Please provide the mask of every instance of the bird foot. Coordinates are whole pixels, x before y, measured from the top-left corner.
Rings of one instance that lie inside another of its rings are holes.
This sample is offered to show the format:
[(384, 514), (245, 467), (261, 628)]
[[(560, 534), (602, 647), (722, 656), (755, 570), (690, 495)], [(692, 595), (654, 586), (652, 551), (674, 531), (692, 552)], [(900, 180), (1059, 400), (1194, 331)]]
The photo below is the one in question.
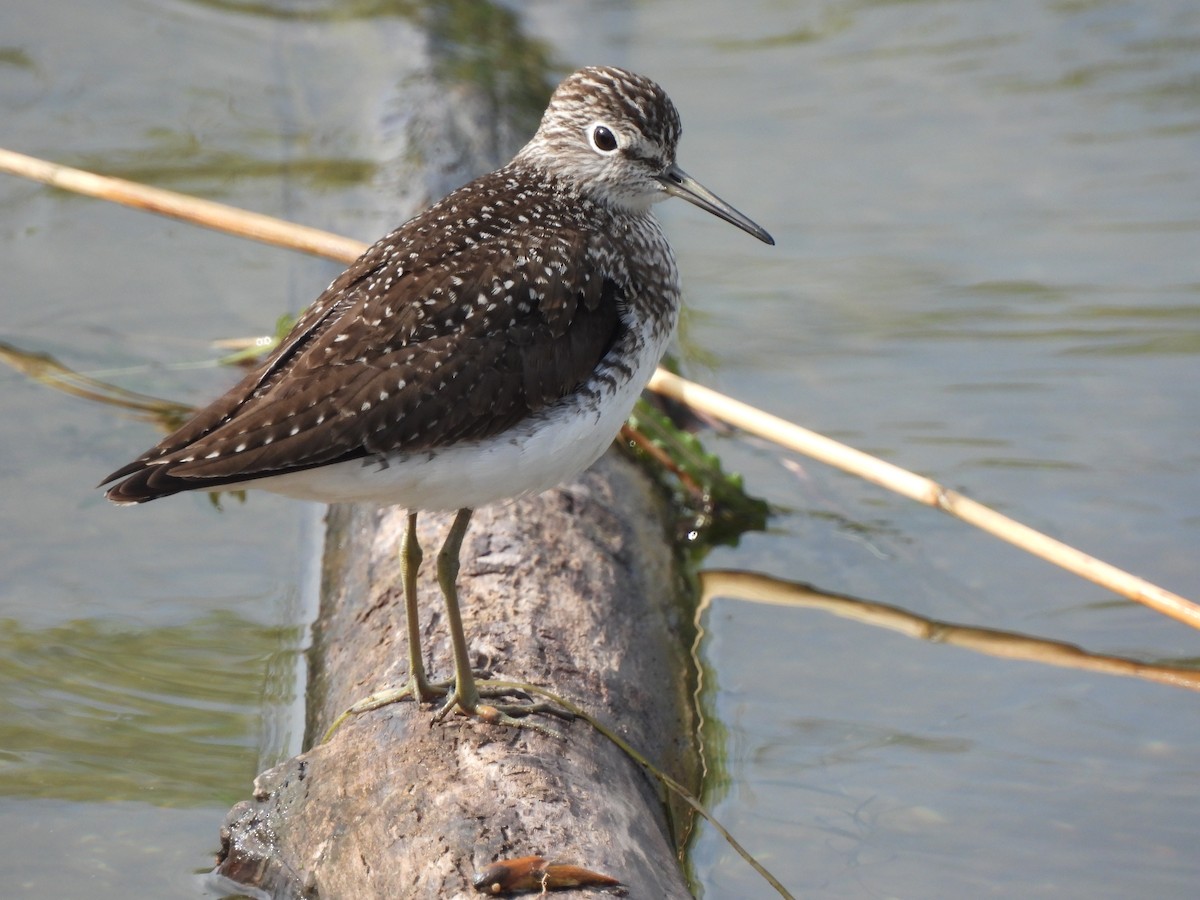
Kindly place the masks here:
[(453, 681), (431, 682), (422, 679), (410, 681), (400, 688), (392, 688), (376, 692), (352, 705), (345, 714), (357, 714), (369, 711), (404, 700), (410, 699), (419, 704), (437, 701), (451, 693)]
[[(406, 700), (424, 703), (444, 699), (443, 705), (431, 720), (431, 725), (442, 721), (452, 712), (487, 723), (534, 730), (556, 739), (563, 739), (562, 735), (535, 722), (525, 720), (530, 715), (552, 715), (570, 721), (575, 714), (549, 701), (535, 701), (517, 684), (498, 681), (494, 683), (483, 677), (476, 677), (474, 681), (476, 699), (474, 703), (464, 704), (452, 681), (436, 682), (410, 682), (401, 687), (376, 692), (351, 706), (344, 715), (355, 715)], [(507, 699), (511, 702), (491, 704), (478, 702), (483, 699)]]
[(521, 698), (516, 702), (493, 704), (476, 702), (467, 706), (462, 703), (456, 691), (450, 694), (442, 708), (434, 715), (432, 725), (439, 722), (452, 712), (474, 718), (485, 723), (533, 730), (559, 740), (565, 739), (562, 735), (536, 722), (527, 720), (529, 716), (537, 714), (556, 716), (568, 721), (574, 719), (574, 714), (551, 702), (534, 700), (518, 686), (506, 682), (490, 683), (485, 679), (476, 679), (475, 684), (478, 698)]

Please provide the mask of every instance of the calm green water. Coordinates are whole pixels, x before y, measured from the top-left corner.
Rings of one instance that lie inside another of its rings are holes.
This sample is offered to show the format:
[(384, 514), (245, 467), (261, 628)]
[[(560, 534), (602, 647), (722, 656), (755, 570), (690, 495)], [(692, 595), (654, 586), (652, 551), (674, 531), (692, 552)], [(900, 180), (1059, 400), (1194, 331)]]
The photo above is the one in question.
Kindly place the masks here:
[[(932, 477), (1187, 596), (1200, 598), (1200, 7), (1189, 0), (1134, 2), (583, 3), (525, 3), (518, 33), (491, 28), (479, 64), (616, 62), (660, 79), (686, 122), (680, 164), (772, 231), (779, 245), (769, 249), (682, 204), (664, 206), (693, 309), (683, 336), (695, 378)], [(155, 437), (149, 426), (0, 372), (0, 864), (6, 897), (196, 897), (224, 813), (264, 765), (296, 751), (301, 723), (295, 713), (319, 547), (318, 509), (262, 495), (219, 511), (197, 496), (130, 511), (110, 509), (91, 485)], [(929, 645), (817, 613), (718, 598), (704, 617), (705, 708), (713, 723), (711, 800), (723, 821), (801, 897), (1193, 897), (1200, 876), (1199, 698), (1184, 690)], [(372, 238), (392, 219), (388, 159), (405, 158), (403, 90), (420, 91), (428, 46), (388, 4), (141, 2), (86, 4), (15, 0), (0, 7), (0, 145)], [(267, 331), (281, 311), (303, 307), (332, 276), (335, 267), (0, 177), (0, 339), (151, 393), (200, 402), (230, 378), (207, 365), (211, 339)], [(965, 624), (1003, 628), (1157, 662), (1200, 659), (1200, 636), (913, 504), (756, 443), (719, 438), (714, 446), (782, 511), (769, 532), (712, 555), (711, 565), (761, 571)], [(694, 860), (708, 898), (773, 896), (711, 833), (700, 834)], [(430, 15), (443, 40), (457, 40), (496, 11), (462, 2)]]

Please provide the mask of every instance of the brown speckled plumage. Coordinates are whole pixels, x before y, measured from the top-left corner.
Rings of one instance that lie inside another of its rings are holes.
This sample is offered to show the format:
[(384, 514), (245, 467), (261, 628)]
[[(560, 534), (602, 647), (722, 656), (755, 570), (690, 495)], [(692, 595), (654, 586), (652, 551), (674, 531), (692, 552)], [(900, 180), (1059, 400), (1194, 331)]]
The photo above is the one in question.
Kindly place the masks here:
[[(680, 122), (672, 102), (654, 82), (618, 69), (590, 68), (574, 73), (555, 91), (537, 133), (508, 165), (461, 188), (376, 243), (324, 291), (272, 354), (242, 381), (141, 457), (110, 475), (107, 497), (120, 504), (138, 503), (186, 490), (245, 485), (312, 500), (406, 505), (410, 513), (401, 561), (409, 650), (408, 684), (388, 696), (422, 701), (446, 697), (441, 716), (453, 709), (475, 715), (482, 695), (473, 675), (455, 587), (461, 544), (475, 506), (551, 487), (590, 465), (610, 443), (665, 350), (678, 318), (680, 293), (674, 257), (650, 209), (655, 201), (678, 195), (770, 243), (767, 233), (695, 182), (674, 164)], [(453, 690), (431, 684), (425, 675), (418, 623), (416, 509), (458, 509), (437, 560), (456, 666)], [(494, 706), (487, 720), (507, 722), (531, 709)]]
[[(405, 502), (409, 493), (390, 470), (417, 460), (427, 463), (447, 448), (493, 450), (509, 435), (528, 435), (565, 417), (586, 416), (617, 395), (629, 405), (657, 362), (676, 323), (680, 293), (673, 255), (649, 209), (653, 201), (684, 191), (673, 158), (680, 128), (676, 108), (656, 84), (618, 69), (592, 68), (571, 75), (556, 91), (537, 134), (512, 162), (454, 192), (376, 243), (325, 290), (271, 355), (241, 382), (144, 455), (110, 475), (107, 497), (119, 503), (141, 502), (181, 491), (245, 484), (316, 499), (367, 500), (361, 491), (334, 486), (310, 491), (328, 467), (352, 465), (364, 474), (380, 473), (380, 502)], [(459, 508), (550, 486), (531, 473), (497, 492), (449, 485), (417, 496), (426, 507)], [(612, 433), (596, 437), (595, 452), (579, 454), (584, 466), (613, 438)], [(604, 128), (620, 147), (609, 151)]]

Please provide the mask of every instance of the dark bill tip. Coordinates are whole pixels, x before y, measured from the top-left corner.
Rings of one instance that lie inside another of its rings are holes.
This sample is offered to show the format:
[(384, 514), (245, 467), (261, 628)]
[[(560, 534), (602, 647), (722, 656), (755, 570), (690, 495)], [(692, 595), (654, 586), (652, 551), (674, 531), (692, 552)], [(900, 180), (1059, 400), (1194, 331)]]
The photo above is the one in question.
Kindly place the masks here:
[(769, 245), (774, 245), (775, 241), (767, 231), (707, 189), (676, 165), (671, 165), (658, 179), (667, 193), (681, 198), (734, 225)]

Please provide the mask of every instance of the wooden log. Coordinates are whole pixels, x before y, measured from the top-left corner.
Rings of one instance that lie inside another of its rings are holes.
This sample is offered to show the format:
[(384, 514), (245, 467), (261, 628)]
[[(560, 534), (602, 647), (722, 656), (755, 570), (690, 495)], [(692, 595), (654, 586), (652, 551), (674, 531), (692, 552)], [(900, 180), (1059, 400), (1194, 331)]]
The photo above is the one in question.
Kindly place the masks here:
[[(253, 798), (234, 806), (223, 830), (219, 875), (273, 897), (371, 898), (440, 898), (474, 896), (473, 879), (495, 859), (539, 855), (619, 878), (633, 897), (689, 898), (660, 790), (641, 768), (583, 721), (545, 720), (561, 737), (452, 717), (431, 727), (432, 710), (405, 701), (350, 718), (330, 740), (258, 776)], [(642, 471), (612, 451), (596, 466), (568, 486), (478, 512), (463, 547), (460, 586), (466, 630), (477, 664), (505, 679), (546, 685), (594, 713), (679, 781), (695, 785), (690, 663), (686, 648), (691, 622), (667, 540), (664, 504)], [(344, 709), (380, 688), (402, 685), (407, 671), (398, 554), (405, 512), (336, 506), (329, 513), (321, 608), (310, 658), (309, 736), (319, 736)], [(431, 562), (450, 519), (427, 514), (422, 520), (422, 629), (432, 676), (449, 675), (452, 658)]]

